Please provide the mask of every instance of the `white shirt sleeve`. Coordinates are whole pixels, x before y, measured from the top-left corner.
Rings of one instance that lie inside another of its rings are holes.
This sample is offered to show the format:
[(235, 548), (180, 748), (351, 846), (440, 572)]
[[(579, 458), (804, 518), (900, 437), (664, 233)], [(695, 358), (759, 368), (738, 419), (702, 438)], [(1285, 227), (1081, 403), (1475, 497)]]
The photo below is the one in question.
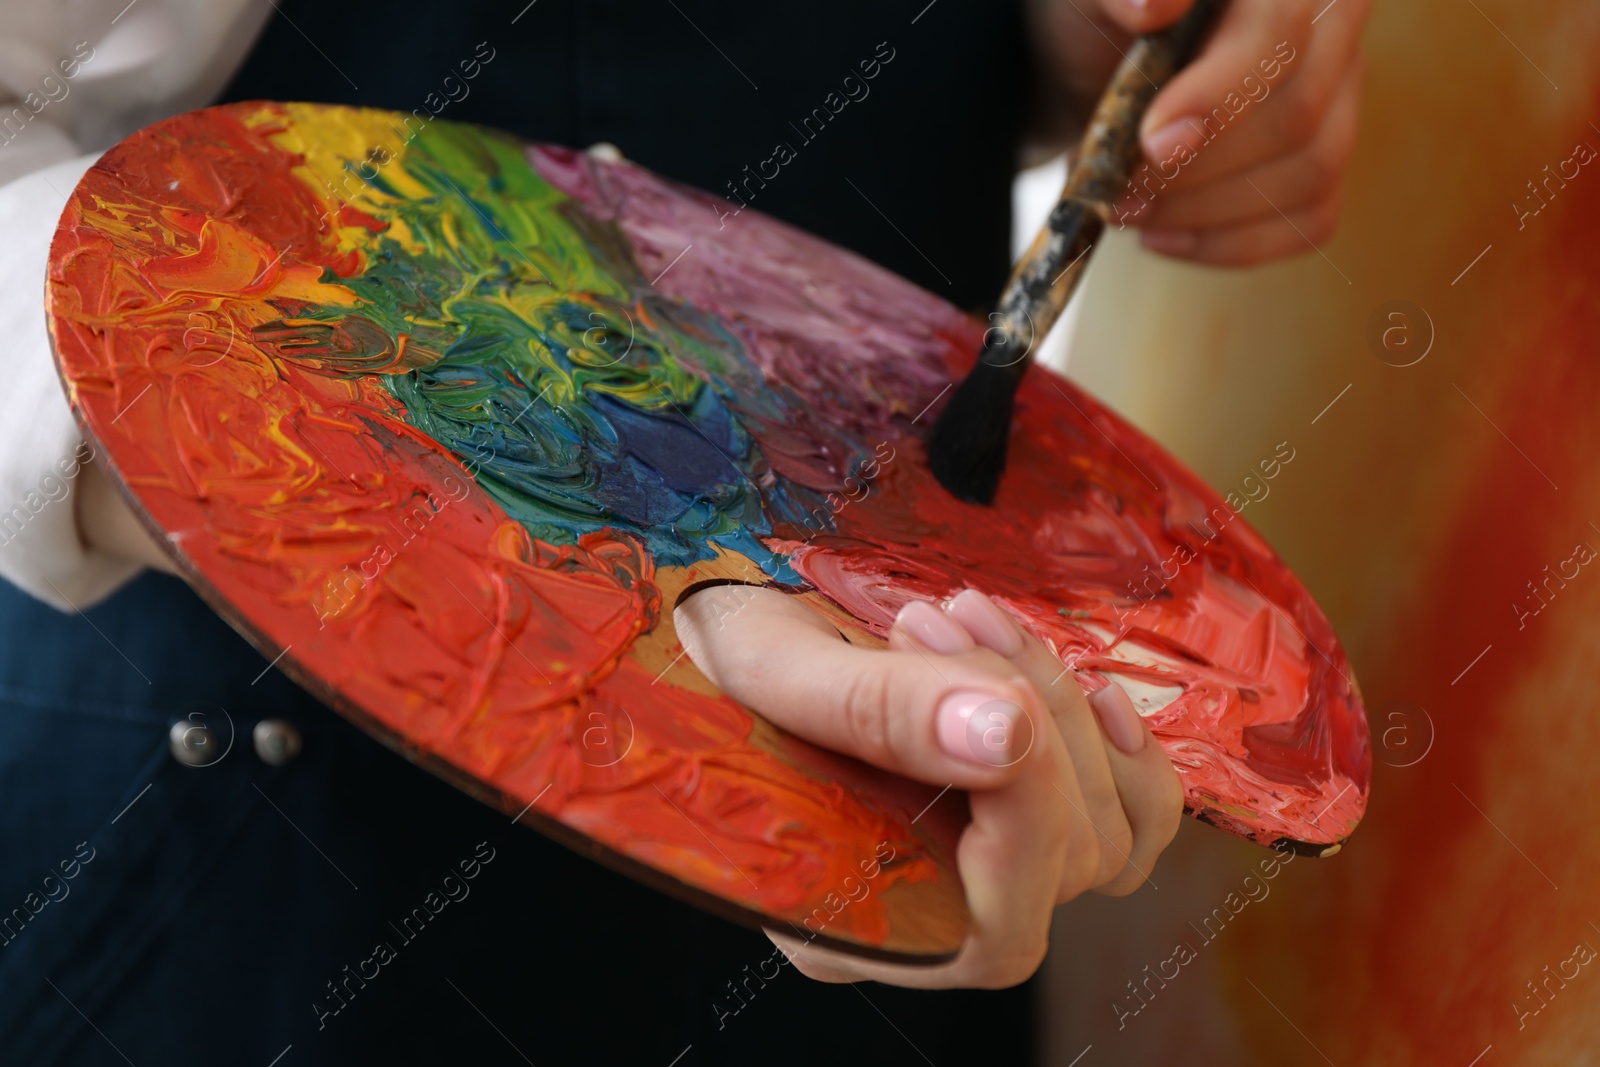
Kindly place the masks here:
[(145, 124), (208, 103), (237, 67), (272, 8), (265, 0), (145, 0), (136, 6), (123, 0), (6, 0), (6, 29), (0, 33), (0, 383), (0, 577), (62, 611), (82, 609), (108, 596), (138, 572), (140, 566), (85, 547), (78, 532), (73, 494), (77, 470), (93, 454), (76, 425), (55, 368), (43, 308), (48, 250), (68, 195), (101, 151)]
[(138, 572), (140, 566), (85, 547), (78, 533), (72, 492), (80, 464), (90, 453), (71, 412), (55, 368), (42, 309), (48, 251), (66, 196), (96, 157), (87, 155), (45, 168), (0, 189), (0, 234), (4, 234), (5, 254), (0, 256), (0, 379), (6, 383), (0, 391), (0, 576), (62, 611), (85, 607), (107, 596)]

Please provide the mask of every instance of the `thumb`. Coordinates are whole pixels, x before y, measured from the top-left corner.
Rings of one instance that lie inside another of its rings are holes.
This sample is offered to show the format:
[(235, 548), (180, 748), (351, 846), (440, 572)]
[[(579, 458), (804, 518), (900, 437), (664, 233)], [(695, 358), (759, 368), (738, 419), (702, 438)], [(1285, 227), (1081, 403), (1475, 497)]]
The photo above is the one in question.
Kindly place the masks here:
[(1009, 782), (1032, 749), (1044, 708), (1029, 682), (1001, 656), (969, 645), (956, 655), (940, 655), (903, 633), (894, 634), (894, 649), (865, 650), (842, 640), (830, 624), (796, 597), (752, 586), (718, 586), (698, 592), (678, 606), (674, 618), (679, 637), (699, 668), (722, 691), (775, 724), (815, 744), (926, 783), (987, 790)]

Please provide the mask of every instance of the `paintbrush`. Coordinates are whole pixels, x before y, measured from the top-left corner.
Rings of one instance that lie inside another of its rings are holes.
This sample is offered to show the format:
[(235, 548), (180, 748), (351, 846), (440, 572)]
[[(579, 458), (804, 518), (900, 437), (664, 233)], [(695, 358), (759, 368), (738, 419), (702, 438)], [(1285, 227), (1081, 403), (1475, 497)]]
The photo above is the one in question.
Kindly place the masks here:
[(1028, 367), (1033, 344), (1054, 325), (1085, 271), (1087, 256), (1110, 220), (1140, 155), (1138, 130), (1149, 101), (1195, 51), (1221, 0), (1198, 0), (1176, 23), (1162, 31), (1137, 37), (1098, 102), (1057, 205), (1008, 279), (977, 361), (936, 420), (928, 441), (928, 461), (937, 480), (958, 499), (985, 504), (992, 502), (1005, 462), (1014, 395)]

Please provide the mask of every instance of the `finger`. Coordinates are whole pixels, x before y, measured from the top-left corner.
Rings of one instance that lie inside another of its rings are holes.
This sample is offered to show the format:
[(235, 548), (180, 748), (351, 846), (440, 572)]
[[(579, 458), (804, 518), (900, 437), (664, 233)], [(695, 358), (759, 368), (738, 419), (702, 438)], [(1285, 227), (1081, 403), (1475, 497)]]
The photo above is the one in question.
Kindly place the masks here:
[(1085, 8), (1130, 33), (1147, 33), (1164, 28), (1174, 22), (1193, 5), (1194, 0), (1097, 0), (1083, 4)]
[(738, 585), (707, 588), (684, 601), (674, 613), (677, 632), (695, 663), (724, 692), (785, 729), (816, 744), (927, 783), (968, 789), (993, 788), (1012, 778), (1040, 732), (1033, 725), (1043, 721), (1043, 703), (1019, 670), (994, 654), (974, 648), (957, 655), (940, 654), (901, 632), (889, 650), (865, 650), (843, 641), (827, 621), (796, 598), (769, 589)]
[[(1044, 698), (1071, 760), (1078, 782), (1081, 800), (1070, 799), (1063, 791), (1056, 803), (1081, 804), (1077, 812), (1100, 838), (1099, 863), (1091, 881), (1096, 888), (1122, 876), (1134, 843), (1134, 831), (1126, 815), (1109, 762), (1106, 740), (1082, 690), (1062, 661), (1035, 637), (1025, 631), (990, 598), (970, 588), (953, 597), (945, 607), (950, 617), (961, 624), (978, 644), (1001, 654), (1020, 667)], [(1069, 899), (1076, 891), (1063, 885), (1060, 900)]]
[[(1141, 143), (1152, 167), (1175, 187), (1192, 187), (1251, 167), (1305, 145), (1313, 138), (1352, 56), (1361, 20), (1330, 14), (1311, 33), (1312, 0), (1237, 0), (1230, 4), (1213, 39), (1192, 64), (1177, 74), (1152, 102), (1141, 126)], [(1364, 0), (1340, 0), (1357, 16)]]
[(958, 956), (951, 962), (929, 968), (864, 960), (771, 930), (767, 935), (785, 951), (802, 972), (824, 981), (874, 980), (914, 988), (1003, 988), (1020, 982), (1035, 973), (1047, 950), (1049, 925), (1059, 885), (1065, 880), (1087, 889), (1096, 850), (1089, 830), (1055, 794), (1062, 774), (1069, 792), (1075, 791), (1069, 760), (1055, 731), (1045, 731), (1040, 743), (1023, 762), (1017, 778), (998, 789), (970, 794), (971, 821), (958, 844), (957, 863), (969, 909), (969, 933)]
[(1202, 231), (1146, 229), (1141, 234), (1139, 243), (1152, 251), (1197, 263), (1218, 266), (1247, 267), (1294, 255), (1322, 252), (1321, 246), (1331, 239), (1337, 227), (1342, 195), (1338, 194), (1306, 209), (1277, 213), (1242, 225)]
[(1360, 93), (1364, 77), (1364, 64), (1358, 59), (1346, 72), (1323, 125), (1310, 145), (1284, 158), (1271, 160), (1261, 167), (1188, 188), (1169, 189), (1147, 202), (1132, 197), (1120, 209), (1123, 222), (1154, 230), (1186, 229), (1201, 230), (1235, 226), (1275, 216), (1278, 209), (1288, 212), (1307, 208), (1337, 193), (1355, 145), (1358, 128)]
[(602, 141), (591, 144), (584, 153), (593, 158), (607, 162), (619, 162), (624, 160), (624, 155), (616, 145), (610, 142)]
[(855, 970), (853, 964), (860, 961), (843, 953), (827, 949), (795, 936), (770, 928), (764, 928), (763, 932), (785, 955), (793, 966), (803, 974), (816, 981), (832, 984), (838, 984), (864, 980), (864, 976)]
[(1298, 66), (1297, 77), (1271, 82), (1263, 76), (1238, 83), (1244, 94), (1221, 98), (1222, 108), (1214, 106), (1202, 124), (1205, 146), (1173, 183), (1177, 189), (1191, 187), (1254, 168), (1269, 160), (1290, 154), (1314, 140), (1329, 118), (1330, 112), (1351, 68), (1360, 62), (1358, 43), (1369, 0), (1341, 0), (1317, 26), (1304, 50), (1292, 61), (1281, 64), (1285, 73)]
[(1182, 815), (1183, 797), (1182, 785), (1169, 758), (1155, 740), (1124, 689), (1113, 680), (1088, 697), (1096, 717), (1112, 743), (1107, 752), (1110, 769), (1126, 817), (1132, 829), (1133, 844), (1120, 875), (1095, 887), (1097, 892), (1114, 896), (1127, 895), (1151, 878), (1158, 857), (1173, 840)]

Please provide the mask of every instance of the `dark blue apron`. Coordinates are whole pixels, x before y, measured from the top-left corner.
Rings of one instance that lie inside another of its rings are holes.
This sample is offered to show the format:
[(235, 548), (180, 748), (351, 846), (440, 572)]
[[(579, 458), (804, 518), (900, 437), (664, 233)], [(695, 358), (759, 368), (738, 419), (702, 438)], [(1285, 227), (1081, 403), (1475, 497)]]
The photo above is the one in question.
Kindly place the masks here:
[[(767, 940), (641, 888), (481, 806), (360, 733), (275, 671), (178, 580), (148, 573), (84, 616), (60, 614), (0, 584), (0, 1064), (266, 1064), (429, 1063), (670, 1064), (740, 1064), (921, 1062), (911, 1043), (938, 1063), (1025, 1063), (1030, 1040), (1029, 990), (934, 993), (818, 985), (776, 963)], [(263, 718), (289, 722), (304, 740), (300, 756), (279, 767), (263, 762), (251, 739)], [(169, 741), (173, 722), (206, 726), (217, 749), (202, 767), (179, 762)]]

